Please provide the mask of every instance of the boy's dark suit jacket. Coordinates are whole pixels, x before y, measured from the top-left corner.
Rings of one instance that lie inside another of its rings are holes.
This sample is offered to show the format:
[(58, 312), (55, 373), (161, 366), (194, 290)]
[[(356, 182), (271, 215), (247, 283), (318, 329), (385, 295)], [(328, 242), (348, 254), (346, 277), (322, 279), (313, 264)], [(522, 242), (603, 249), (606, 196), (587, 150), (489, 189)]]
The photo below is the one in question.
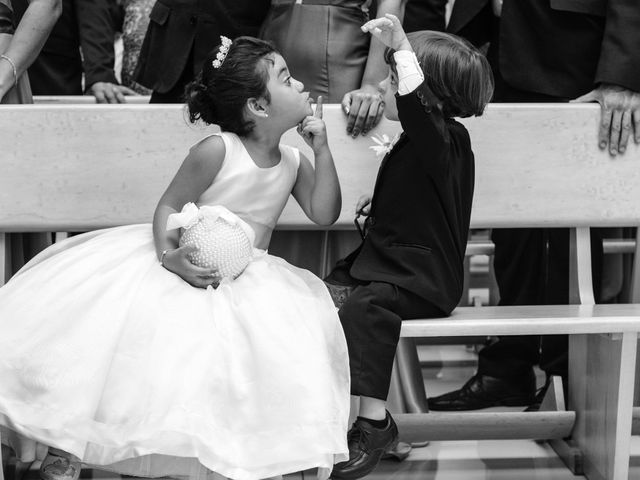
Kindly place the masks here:
[[(31, 87), (34, 95), (83, 95), (83, 72), (85, 88), (97, 82), (105, 82), (118, 83), (114, 73), (114, 62), (115, 58), (114, 47), (115, 33), (122, 23), (122, 13), (115, 0), (63, 0), (62, 13), (36, 60), (28, 70)], [(28, 0), (12, 0), (17, 20), (21, 18), (28, 5)]]
[[(498, 59), (500, 74), (509, 85), (520, 90), (539, 93), (561, 98), (572, 99), (590, 91), (600, 82), (619, 85), (635, 91), (640, 91), (640, 77), (638, 66), (640, 39), (640, 2), (636, 0), (504, 0), (500, 22)], [(492, 40), (491, 27), (491, 0), (456, 0), (447, 30), (467, 38), (477, 45)]]
[(390, 153), (385, 158), (380, 167), (373, 194), (368, 225), (368, 232), (361, 246), (345, 260), (351, 264), (350, 275), (359, 280), (391, 283), (414, 293), (441, 309), (444, 314), (449, 314), (458, 303), (462, 292), (463, 276), (463, 265), (469, 225), (474, 185), (474, 160), (468, 133), (464, 126), (452, 119), (444, 120), (439, 113), (429, 113), (420, 87), (417, 91), (397, 97), (399, 116), (404, 132)]
[(269, 8), (270, 0), (158, 0), (150, 14), (150, 23), (144, 40), (135, 74), (137, 82), (157, 92), (165, 93), (174, 88), (186, 68), (190, 70), (192, 79), (200, 70), (205, 57), (220, 41), (220, 34), (232, 38), (243, 35), (256, 36)]

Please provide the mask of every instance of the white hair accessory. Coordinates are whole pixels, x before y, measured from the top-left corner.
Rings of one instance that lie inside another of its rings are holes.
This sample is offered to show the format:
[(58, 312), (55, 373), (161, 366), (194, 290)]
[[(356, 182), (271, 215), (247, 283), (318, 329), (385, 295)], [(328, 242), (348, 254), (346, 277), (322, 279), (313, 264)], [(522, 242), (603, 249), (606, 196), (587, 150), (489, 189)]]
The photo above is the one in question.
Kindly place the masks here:
[(212, 65), (215, 69), (220, 68), (226, 57), (228, 53), (230, 47), (232, 43), (232, 40), (224, 36), (220, 36), (221, 44), (215, 60), (212, 61)]

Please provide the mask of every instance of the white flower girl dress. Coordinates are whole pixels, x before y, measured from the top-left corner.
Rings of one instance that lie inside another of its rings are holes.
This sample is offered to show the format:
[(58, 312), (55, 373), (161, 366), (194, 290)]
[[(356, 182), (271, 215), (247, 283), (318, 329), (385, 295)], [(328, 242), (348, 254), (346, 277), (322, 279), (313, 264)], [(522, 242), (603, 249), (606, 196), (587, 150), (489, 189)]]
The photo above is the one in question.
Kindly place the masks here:
[[(349, 410), (349, 377), (347, 347), (337, 314), (323, 282), (312, 274), (260, 250), (239, 277), (216, 288), (196, 289), (158, 264), (150, 223), (112, 228), (76, 236), (48, 248), (28, 264), (0, 290), (0, 425), (31, 439), (70, 452), (86, 463), (125, 473), (148, 476), (199, 475), (210, 470), (234, 479), (251, 480), (317, 467), (325, 478), (334, 463), (347, 459), (346, 435)], [(227, 152), (220, 172), (198, 201), (198, 205), (223, 205), (244, 220), (255, 232), (255, 245), (264, 249), (295, 182), (299, 160), (297, 150), (283, 145), (281, 163), (271, 168), (257, 167), (236, 135), (223, 132)]]

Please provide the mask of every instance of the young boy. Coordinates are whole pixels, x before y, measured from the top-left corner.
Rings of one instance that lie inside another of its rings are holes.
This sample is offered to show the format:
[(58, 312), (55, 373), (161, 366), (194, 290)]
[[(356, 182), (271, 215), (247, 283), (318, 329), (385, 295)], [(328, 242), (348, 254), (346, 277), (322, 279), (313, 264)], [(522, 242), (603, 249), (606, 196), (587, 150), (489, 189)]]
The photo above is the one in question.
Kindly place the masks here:
[(386, 105), (385, 117), (401, 122), (404, 132), (381, 164), (372, 198), (364, 197), (357, 203), (356, 212), (368, 215), (366, 236), (359, 248), (338, 264), (327, 279), (328, 283), (357, 285), (339, 311), (349, 350), (351, 374), (351, 394), (360, 397), (359, 416), (348, 433), (350, 460), (335, 465), (332, 475), (333, 479), (355, 479), (367, 475), (376, 467), (384, 451), (398, 443), (398, 430), (385, 405), (402, 319), (442, 317), (448, 315), (458, 303), (462, 292), (464, 258), (469, 226), (474, 184), (474, 159), (468, 133), (464, 126), (451, 117), (481, 115), (493, 92), (493, 80), (488, 62), (477, 50), (460, 38), (437, 32), (414, 32), (406, 36), (396, 16), (388, 15), (366, 23), (362, 28), (388, 46), (385, 56), (390, 66), (389, 76), (380, 85)]

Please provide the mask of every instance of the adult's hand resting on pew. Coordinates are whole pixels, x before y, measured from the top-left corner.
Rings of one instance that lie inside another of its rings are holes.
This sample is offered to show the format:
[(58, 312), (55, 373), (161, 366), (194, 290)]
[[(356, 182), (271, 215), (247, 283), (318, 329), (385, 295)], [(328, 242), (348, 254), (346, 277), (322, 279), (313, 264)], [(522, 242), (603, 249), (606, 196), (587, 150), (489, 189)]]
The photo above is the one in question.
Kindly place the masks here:
[(132, 95), (138, 95), (135, 91), (125, 86), (109, 82), (96, 82), (87, 89), (87, 93), (93, 95), (96, 99), (96, 103), (126, 103), (125, 96)]
[(576, 102), (598, 102), (601, 107), (601, 117), (598, 135), (599, 148), (603, 149), (608, 148), (611, 155), (624, 154), (630, 136), (635, 132), (634, 138), (636, 143), (640, 145), (640, 93), (617, 85), (609, 84), (600, 84), (596, 89), (572, 101)]
[(380, 92), (376, 86), (367, 84), (356, 90), (346, 93), (342, 100), (342, 108), (347, 117), (347, 133), (355, 137), (361, 133), (364, 135), (376, 125), (380, 120), (383, 114), (385, 105)]

